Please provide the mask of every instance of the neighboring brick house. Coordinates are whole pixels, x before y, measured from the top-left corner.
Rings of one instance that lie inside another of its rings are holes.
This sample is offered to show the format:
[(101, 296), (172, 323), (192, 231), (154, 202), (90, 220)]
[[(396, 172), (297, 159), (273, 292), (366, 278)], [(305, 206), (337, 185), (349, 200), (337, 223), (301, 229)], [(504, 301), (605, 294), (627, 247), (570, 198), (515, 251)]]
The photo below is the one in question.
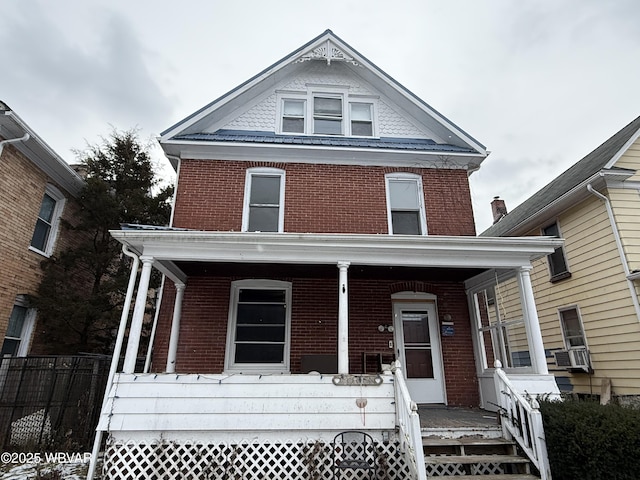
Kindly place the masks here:
[(3, 273), (0, 279), (0, 332), (3, 336), (2, 355), (22, 356), (38, 350), (38, 345), (31, 345), (38, 314), (29, 306), (28, 297), (35, 294), (42, 276), (41, 262), (69, 244), (69, 239), (59, 227), (61, 218), (73, 219), (76, 198), (84, 183), (80, 176), (39, 137), (20, 117), (0, 100), (0, 211), (0, 263)]
[(640, 276), (640, 118), (639, 116), (508, 214), (501, 199), (494, 200), (493, 205), (496, 222), (481, 235), (488, 236), (548, 235), (562, 237), (566, 243), (552, 254), (533, 263), (532, 282), (550, 370), (554, 373), (561, 390), (584, 395), (615, 395), (621, 402), (640, 399), (640, 301), (638, 297)]
[[(122, 373), (115, 377), (98, 429), (111, 435), (105, 463), (107, 478), (124, 478), (157, 461), (159, 475), (172, 471), (169, 463), (196, 461), (190, 448), (214, 449), (247, 441), (262, 445), (261, 453), (237, 453), (270, 463), (295, 462), (281, 449), (307, 440), (326, 441), (342, 430), (368, 430), (381, 442), (405, 436), (396, 416), (410, 403), (495, 408), (494, 346), (489, 339), (495, 329), (484, 306), (487, 288), (497, 276), (519, 279), (523, 315), (513, 326), (522, 334), (529, 364), (504, 366), (529, 393), (558, 392), (552, 376), (548, 374), (527, 272), (531, 262), (552, 252), (561, 242), (554, 239), (489, 239), (476, 237), (468, 179), (488, 155), (485, 147), (393, 79), (328, 30), (288, 56), (162, 133), (160, 143), (178, 174), (171, 229), (133, 226), (112, 233), (142, 265)], [(154, 267), (165, 275), (150, 371), (136, 371), (135, 363), (150, 273)], [(162, 442), (169, 450), (165, 461), (153, 456)], [(399, 372), (406, 372), (407, 396)], [(397, 360), (395, 375), (386, 366)], [(389, 458), (399, 462), (401, 456), (392, 451)]]

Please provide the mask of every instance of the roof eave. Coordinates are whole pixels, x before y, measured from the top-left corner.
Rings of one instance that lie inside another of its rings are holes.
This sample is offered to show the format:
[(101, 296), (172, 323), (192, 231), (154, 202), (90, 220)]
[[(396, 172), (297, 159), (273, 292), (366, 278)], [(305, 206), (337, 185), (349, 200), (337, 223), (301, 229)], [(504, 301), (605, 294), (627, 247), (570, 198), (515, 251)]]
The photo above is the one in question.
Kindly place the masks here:
[(13, 146), (17, 149), (31, 161), (50, 178), (74, 197), (78, 196), (85, 183), (83, 179), (38, 135), (12, 110), (4, 110), (0, 116), (0, 127), (6, 128), (7, 133), (16, 137), (21, 137), (28, 132), (30, 138), (26, 141), (14, 143)]
[(592, 195), (586, 188), (590, 185), (597, 190), (605, 186), (608, 179), (614, 179), (621, 181), (632, 176), (635, 172), (631, 170), (621, 170), (617, 171), (605, 170), (601, 170), (562, 195), (555, 199), (555, 200), (501, 234), (502, 235), (522, 235), (550, 220), (556, 217), (564, 211), (582, 201)]
[(257, 143), (175, 140), (170, 140), (161, 145), (175, 170), (179, 158), (190, 159), (231, 160), (254, 161), (258, 158), (265, 160), (296, 163), (324, 163), (346, 165), (388, 165), (414, 167), (462, 168), (472, 172), (478, 169), (487, 156), (477, 152), (462, 152), (392, 149), (380, 149), (365, 147), (357, 147), (291, 144), (269, 144)]

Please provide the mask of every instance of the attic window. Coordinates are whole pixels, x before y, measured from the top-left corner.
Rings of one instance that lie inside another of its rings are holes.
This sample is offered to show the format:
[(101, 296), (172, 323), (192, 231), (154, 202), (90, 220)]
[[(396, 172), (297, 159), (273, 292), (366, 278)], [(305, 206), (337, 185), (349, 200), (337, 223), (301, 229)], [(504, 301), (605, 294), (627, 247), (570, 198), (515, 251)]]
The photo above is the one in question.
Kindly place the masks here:
[(279, 124), (277, 133), (286, 134), (301, 134), (343, 136), (373, 137), (376, 130), (375, 123), (375, 100), (360, 97), (356, 100), (350, 101), (347, 90), (333, 91), (327, 91), (300, 93), (295, 92), (279, 94)]
[(342, 104), (342, 97), (333, 97), (315, 96), (314, 99), (313, 134), (338, 135), (342, 135), (342, 121), (343, 117)]
[(282, 128), (282, 132), (291, 133), (304, 133), (305, 129), (305, 100), (284, 100), (283, 103)]

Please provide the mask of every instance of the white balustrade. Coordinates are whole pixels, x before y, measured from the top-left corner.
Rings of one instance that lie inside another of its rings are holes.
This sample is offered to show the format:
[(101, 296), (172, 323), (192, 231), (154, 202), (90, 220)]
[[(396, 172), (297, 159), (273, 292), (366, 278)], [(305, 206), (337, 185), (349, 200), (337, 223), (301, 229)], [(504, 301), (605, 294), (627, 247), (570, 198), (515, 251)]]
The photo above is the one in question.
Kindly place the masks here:
[(398, 429), (398, 433), (401, 451), (405, 454), (405, 460), (412, 470), (413, 474), (417, 480), (425, 480), (427, 479), (419, 417), (417, 404), (412, 401), (399, 363), (396, 360), (393, 371), (395, 379), (394, 386), (395, 390), (396, 412), (396, 422)]
[(539, 410), (539, 404), (535, 398), (522, 396), (515, 388), (502, 368), (501, 362), (496, 359), (494, 377), (498, 402), (500, 410), (503, 433), (506, 438), (513, 438), (540, 472), (541, 480), (552, 480), (547, 453), (546, 442), (541, 414)]

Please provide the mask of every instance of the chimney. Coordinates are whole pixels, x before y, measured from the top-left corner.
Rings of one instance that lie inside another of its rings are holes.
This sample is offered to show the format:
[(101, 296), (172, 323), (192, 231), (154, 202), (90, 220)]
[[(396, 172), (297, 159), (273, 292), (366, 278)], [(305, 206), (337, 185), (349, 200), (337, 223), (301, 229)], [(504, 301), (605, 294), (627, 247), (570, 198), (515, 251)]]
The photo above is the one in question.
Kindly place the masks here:
[(493, 216), (493, 224), (497, 223), (500, 220), (508, 214), (507, 209), (504, 200), (500, 199), (499, 196), (496, 196), (491, 203), (491, 205)]

